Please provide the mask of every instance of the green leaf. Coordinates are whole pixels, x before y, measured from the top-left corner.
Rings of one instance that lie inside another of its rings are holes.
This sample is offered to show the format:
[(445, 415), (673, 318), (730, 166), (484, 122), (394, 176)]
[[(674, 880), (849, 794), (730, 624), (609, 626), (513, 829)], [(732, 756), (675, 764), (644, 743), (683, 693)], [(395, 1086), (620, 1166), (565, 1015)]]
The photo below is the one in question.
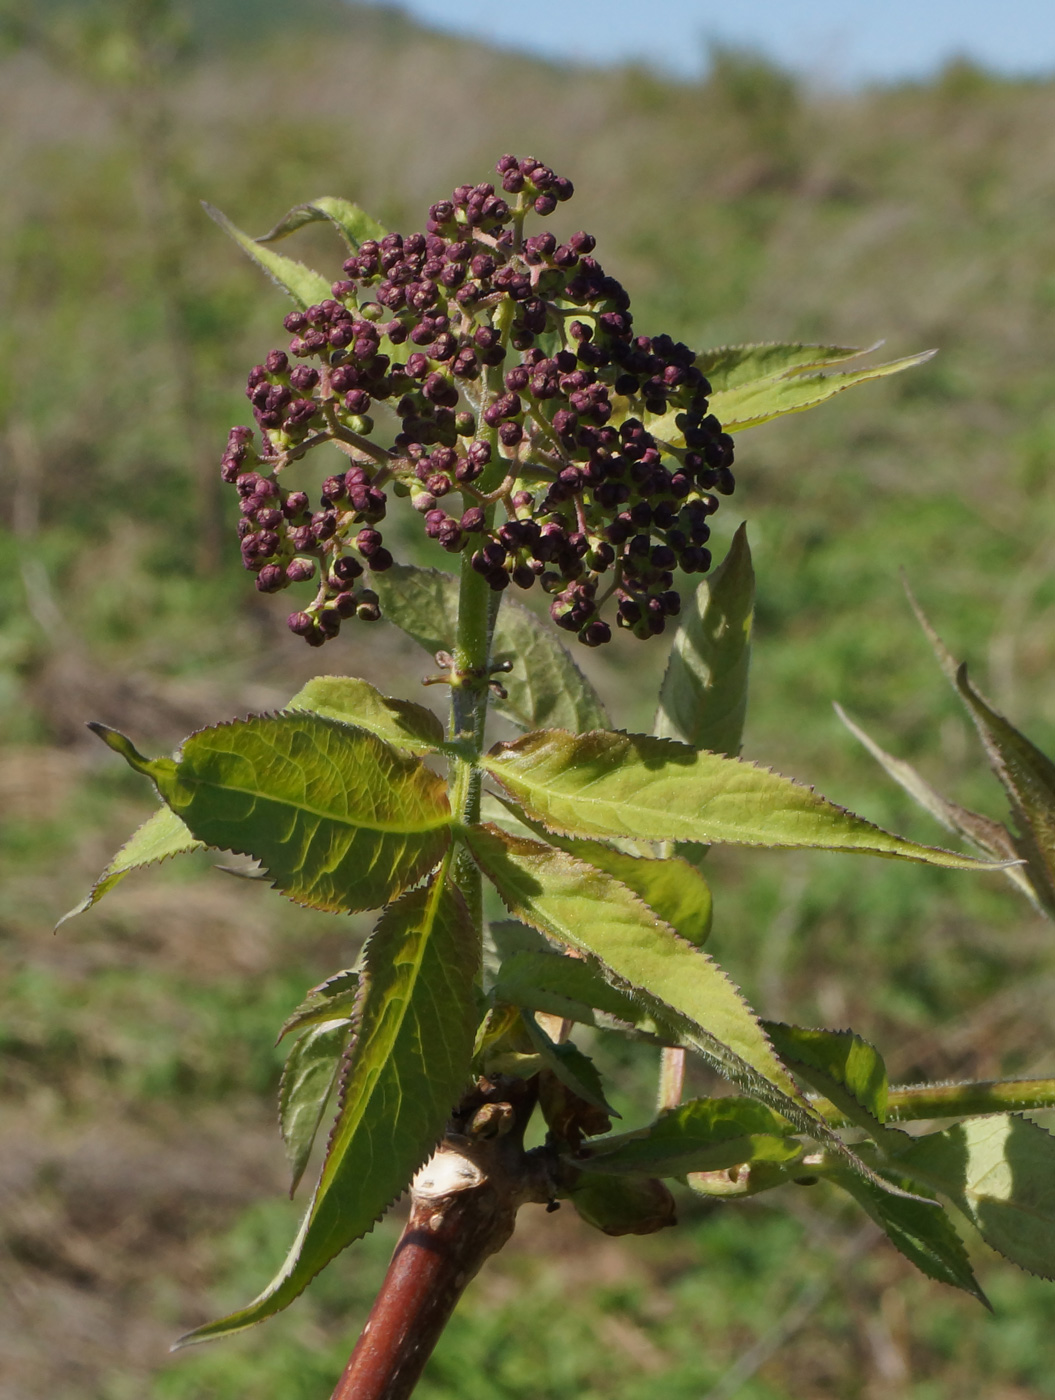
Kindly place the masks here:
[[(258, 244), (266, 244), (283, 238), (312, 222), (327, 221), (332, 223), (353, 252), (357, 251), (361, 243), (369, 239), (381, 240), (388, 231), (355, 204), (339, 197), (324, 196), (307, 203), (297, 205), (265, 235), (254, 241)], [(326, 296), (331, 294), (328, 288)]]
[(713, 392), (722, 392), (747, 384), (843, 362), (869, 353), (878, 348), (878, 343), (866, 349), (846, 347), (774, 342), (719, 347), (701, 352), (696, 358), (696, 365), (709, 381)]
[[(577, 733), (607, 726), (608, 720), (599, 697), (552, 631), (521, 605), (503, 597), (496, 622), (492, 646), (492, 662), (513, 661), (512, 672), (497, 675), (508, 696), (492, 699), (492, 708), (526, 727), (559, 726)], [(457, 626), (459, 583), (455, 576), (431, 569), (397, 565), (373, 579), (384, 615), (432, 655), (441, 650), (454, 651)]]
[(544, 1066), (551, 1071), (560, 1082), (580, 1099), (613, 1117), (621, 1117), (609, 1104), (605, 1097), (601, 1077), (593, 1061), (569, 1041), (558, 1043), (551, 1039), (531, 1015), (527, 1014), (522, 1019), (530, 1039)]
[(351, 1032), (346, 1020), (322, 1023), (305, 1031), (294, 1044), (288, 1055), (279, 1090), (279, 1123), (291, 1171), (290, 1197), (294, 1194), (305, 1169), (332, 1090), (338, 1077), (342, 1057), (348, 1045)]
[(807, 410), (851, 387), (895, 374), (928, 361), (937, 351), (929, 350), (893, 361), (856, 370), (809, 374), (792, 371), (741, 384), (727, 390), (714, 393), (710, 400), (710, 411), (720, 420), (726, 432), (740, 432), (788, 414)]
[(940, 1132), (911, 1139), (897, 1157), (898, 1169), (948, 1198), (973, 1222), (988, 1245), (1024, 1269), (1048, 1279), (1055, 1278), (1055, 1138), (1038, 1125), (1018, 1115), (1005, 1115), (972, 1119)]
[(595, 956), (626, 991), (665, 1021), (674, 1024), (685, 1038), (712, 1065), (803, 1128), (812, 1131), (820, 1121), (807, 1106), (790, 1074), (776, 1057), (758, 1021), (726, 974), (704, 953), (676, 935), (624, 885), (572, 856), (539, 843), (511, 837), (492, 826), (469, 828), (465, 838), (475, 859), (513, 915), (566, 945)]
[(179, 760), (146, 761), (133, 750), (129, 762), (152, 778), (163, 798), (200, 841), (258, 859), (279, 890), (303, 905), (338, 912), (374, 908), (392, 899), (438, 863), (450, 841), (450, 811), (443, 780), (419, 762), (363, 730), (314, 715), (295, 714), (251, 718), (198, 731), (184, 742)]
[(882, 1058), (873, 1046), (851, 1031), (811, 1029), (765, 1021), (763, 1025), (776, 1051), (790, 1068), (825, 1095), (848, 1119), (878, 1137), (884, 1133), (888, 1087), (887, 1072)]
[(826, 1179), (831, 1180), (851, 1195), (883, 1230), (897, 1249), (927, 1276), (966, 1291), (980, 1300), (986, 1307), (990, 1306), (975, 1277), (965, 1247), (952, 1222), (938, 1202), (891, 1194), (850, 1171), (838, 1169), (825, 1173)]
[(457, 633), (459, 582), (456, 576), (431, 568), (394, 564), (391, 568), (371, 578), (373, 586), (378, 595), (384, 617), (403, 631), (433, 656), (440, 650), (454, 651)]
[(692, 864), (678, 856), (661, 858), (633, 855), (596, 841), (559, 836), (547, 830), (542, 823), (532, 821), (519, 807), (498, 799), (502, 806), (517, 818), (520, 829), (510, 834), (523, 835), (529, 830), (553, 845), (611, 875), (633, 890), (655, 913), (683, 937), (701, 947), (710, 933), (713, 912), (711, 891), (701, 872)]
[(205, 212), (222, 228), (279, 287), (288, 293), (301, 310), (332, 297), (332, 283), (322, 275), (300, 262), (274, 252), (238, 229), (222, 212), (203, 201)]
[(514, 664), (511, 672), (498, 676), (508, 696), (494, 702), (495, 708), (526, 728), (559, 727), (579, 733), (608, 727), (609, 721), (601, 700), (568, 651), (559, 641), (553, 629), (516, 601), (504, 595), (498, 612), (492, 648), (493, 664), (509, 660)]
[[(834, 708), (840, 720), (885, 770), (913, 799), (950, 832), (961, 836), (982, 853), (1001, 861), (1019, 861), (1021, 857), (1012, 835), (1004, 825), (943, 797), (908, 763), (886, 752), (862, 729), (854, 723), (839, 705), (835, 703)], [(1032, 883), (1020, 864), (1006, 866), (1002, 873), (1039, 908), (1043, 907), (1039, 902)]]
[(702, 752), (670, 740), (634, 734), (600, 732), (578, 736), (560, 731), (543, 731), (494, 747), (480, 763), (530, 815), (561, 834), (594, 837), (634, 837), (640, 839), (815, 848), (858, 852), (955, 868), (993, 868), (973, 858), (920, 845), (886, 832), (792, 780), (741, 760)]
[(280, 1042), (288, 1033), (335, 1020), (351, 1021), (359, 986), (359, 974), (356, 970), (348, 969), (340, 971), (309, 991), (304, 999), (281, 1027), (276, 1043)]
[(749, 663), (755, 584), (745, 524), (737, 530), (725, 559), (716, 571), (700, 583), (690, 602), (683, 607), (660, 694), (653, 733), (661, 737), (678, 739), (692, 746), (735, 757), (739, 754), (747, 703)]
[(579, 1021), (585, 1024), (594, 1024), (593, 1008), (635, 1025), (645, 1014), (632, 998), (606, 980), (594, 962), (557, 953), (523, 949), (504, 956), (492, 992), (495, 1001)]
[(306, 711), (361, 728), (398, 747), (419, 755), (435, 752), (443, 746), (445, 734), (442, 723), (431, 711), (410, 701), (387, 697), (366, 681), (355, 677), (319, 676), (309, 681), (289, 702), (286, 711)]
[(1007, 794), (1019, 833), (1013, 839), (1016, 852), (1026, 863), (1024, 874), (1034, 902), (1051, 917), (1055, 917), (1055, 765), (981, 695), (969, 682), (966, 665), (958, 665), (931, 625), (906, 584), (908, 598), (944, 672), (972, 717), (991, 767)]
[(279, 1274), (257, 1299), (240, 1311), (186, 1335), (179, 1345), (225, 1335), (262, 1321), (289, 1304), (333, 1257), (371, 1228), (431, 1154), (468, 1079), (477, 1017), (473, 986), (479, 960), (478, 939), (461, 896), (440, 871), (427, 886), (410, 892), (383, 914), (365, 949), (355, 1044), (342, 1077), (340, 1107), (316, 1191), (297, 1238)]
[(803, 1145), (793, 1137), (794, 1127), (780, 1114), (751, 1098), (728, 1097), (691, 1100), (664, 1114), (647, 1128), (590, 1142), (583, 1159), (591, 1172), (638, 1173), (660, 1176), (679, 1176), (698, 1171), (723, 1170), (752, 1161), (791, 1163), (802, 1155)]
[(93, 885), (88, 895), (57, 922), (56, 929), (69, 919), (93, 906), (131, 871), (183, 854), (204, 849), (204, 844), (195, 838), (180, 819), (165, 806), (147, 819), (118, 851)]

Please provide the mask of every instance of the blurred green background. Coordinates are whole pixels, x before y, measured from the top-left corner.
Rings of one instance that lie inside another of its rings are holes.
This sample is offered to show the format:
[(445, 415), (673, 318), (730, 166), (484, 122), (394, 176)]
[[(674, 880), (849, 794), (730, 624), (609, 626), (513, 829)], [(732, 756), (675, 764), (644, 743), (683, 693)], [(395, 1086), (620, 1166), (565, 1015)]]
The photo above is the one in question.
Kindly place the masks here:
[[(223, 0), (178, 10), (160, 0), (7, 5), (0, 75), (0, 541), (0, 1220), (0, 1398), (81, 1400), (317, 1400), (328, 1393), (363, 1321), (399, 1225), (395, 1218), (340, 1258), (291, 1312), (240, 1340), (169, 1358), (175, 1334), (253, 1296), (283, 1256), (296, 1226), (272, 1107), (281, 1060), (272, 1036), (307, 987), (353, 960), (363, 925), (307, 912), (193, 862), (129, 880), (101, 908), (50, 934), (151, 804), (149, 794), (82, 727), (98, 718), (164, 749), (197, 724), (282, 704), (314, 669), (360, 673), (392, 693), (417, 696), (426, 659), (386, 625), (347, 632), (319, 658), (284, 630), (285, 599), (260, 598), (241, 569), (216, 471), (228, 425), (245, 420), (244, 372), (281, 338), (285, 303), (199, 210), (203, 197), (258, 233), (296, 203), (330, 192), (353, 198), (391, 227), (421, 228), (427, 203), (487, 173), (504, 150), (543, 157), (578, 186), (564, 220), (597, 234), (602, 261), (632, 292), (638, 325), (702, 345), (789, 338), (942, 353), (924, 367), (739, 439), (737, 492), (717, 516), (721, 542), (747, 517), (760, 581), (752, 698), (745, 753), (918, 840), (942, 840), (853, 743), (830, 711), (833, 698), (958, 800), (1003, 818), (1002, 800), (903, 600), (899, 568), (978, 683), (1050, 753), (1055, 746), (1055, 82), (1011, 82), (956, 64), (927, 84), (820, 97), (748, 53), (716, 52), (706, 82), (679, 84), (633, 68), (604, 71), (549, 66), (423, 31), (396, 13), (323, 0)], [(514, 1242), (474, 1284), (420, 1386), (423, 1400), (449, 1397), (937, 1400), (1055, 1396), (1055, 1289), (974, 1250), (996, 1316), (922, 1278), (825, 1191), (788, 1190), (712, 1211), (686, 1199), (679, 1230), (627, 1243), (589, 1233), (568, 1211), (524, 1211)], [(715, 953), (765, 1015), (857, 1030), (877, 1042), (897, 1079), (1055, 1073), (1052, 934), (999, 879), (846, 858), (714, 851)], [(664, 648), (622, 638), (585, 659), (621, 725), (648, 726)], [(649, 1058), (598, 1048), (629, 1116), (649, 1113)], [(337, 274), (339, 247), (312, 228), (289, 250)]]

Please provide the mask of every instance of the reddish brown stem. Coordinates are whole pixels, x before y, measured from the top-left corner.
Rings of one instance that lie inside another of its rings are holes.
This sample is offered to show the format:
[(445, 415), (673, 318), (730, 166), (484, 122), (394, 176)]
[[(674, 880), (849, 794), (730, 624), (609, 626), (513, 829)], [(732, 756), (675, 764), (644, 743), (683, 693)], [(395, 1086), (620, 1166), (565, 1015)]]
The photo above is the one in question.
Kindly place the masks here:
[(412, 1184), (410, 1215), (370, 1315), (331, 1400), (403, 1400), (410, 1396), (464, 1289), (488, 1257), (502, 1248), (513, 1233), (517, 1208), (528, 1201), (547, 1202), (554, 1197), (553, 1165), (544, 1151), (524, 1152), (522, 1141), (523, 1128), (534, 1104), (534, 1086), (507, 1082), (486, 1086), (464, 1103), (459, 1114), (464, 1131), (451, 1133)]

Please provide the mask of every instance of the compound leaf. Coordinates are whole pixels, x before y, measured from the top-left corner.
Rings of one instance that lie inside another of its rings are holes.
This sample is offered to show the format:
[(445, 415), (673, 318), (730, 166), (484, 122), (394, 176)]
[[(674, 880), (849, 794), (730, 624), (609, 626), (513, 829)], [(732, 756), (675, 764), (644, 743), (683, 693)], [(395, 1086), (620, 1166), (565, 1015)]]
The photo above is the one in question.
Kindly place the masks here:
[(200, 841), (258, 859), (279, 890), (303, 905), (335, 912), (375, 908), (395, 897), (439, 862), (450, 841), (450, 810), (443, 781), (420, 762), (364, 730), (316, 715), (302, 713), (254, 717), (198, 731), (185, 741), (178, 760), (144, 760), (124, 738), (107, 730), (102, 736), (136, 768), (152, 778), (163, 798)]
[(297, 1238), (279, 1274), (256, 1300), (240, 1311), (188, 1334), (178, 1344), (201, 1341), (244, 1329), (286, 1307), (333, 1257), (372, 1227), (432, 1152), (468, 1079), (477, 1019), (473, 987), (479, 959), (478, 939), (461, 896), (440, 871), (427, 886), (410, 892), (383, 914), (366, 947), (356, 1024), (357, 1036), (342, 1076), (340, 1105), (316, 1191)]
[(990, 1246), (1022, 1268), (1048, 1279), (1055, 1278), (1055, 1137), (1021, 1115), (1002, 1115), (971, 1119), (940, 1132), (909, 1140), (897, 1158), (898, 1169), (950, 1199), (973, 1223)]
[(168, 807), (162, 807), (143, 823), (118, 851), (96, 881), (88, 895), (57, 922), (56, 929), (67, 920), (91, 908), (132, 870), (159, 863), (172, 857), (204, 849), (204, 843), (196, 839), (181, 820)]
[(708, 955), (676, 935), (626, 886), (570, 855), (539, 843), (511, 837), (494, 826), (475, 826), (465, 834), (471, 852), (513, 915), (559, 941), (597, 958), (624, 989), (664, 1021), (671, 1023), (711, 1064), (795, 1122), (813, 1132), (819, 1121), (803, 1100), (795, 1082), (774, 1053), (759, 1022), (734, 985)]
[(738, 759), (702, 752), (671, 740), (635, 734), (598, 732), (576, 736), (563, 731), (541, 731), (494, 747), (480, 763), (531, 816), (557, 832), (568, 835), (815, 848), (865, 853), (955, 868), (993, 868), (973, 858), (917, 844), (888, 833), (790, 779)]
[(287, 1057), (279, 1089), (279, 1123), (291, 1171), (290, 1196), (294, 1194), (306, 1167), (351, 1034), (347, 1020), (322, 1022), (306, 1030), (293, 1045)]
[(898, 1250), (926, 1275), (972, 1294), (988, 1308), (989, 1303), (976, 1280), (963, 1242), (950, 1219), (939, 1202), (889, 1193), (872, 1182), (846, 1170), (827, 1171), (825, 1176), (850, 1194), (883, 1230)]
[(683, 607), (660, 693), (653, 733), (660, 737), (677, 739), (698, 748), (733, 756), (739, 755), (747, 704), (750, 645), (754, 603), (754, 576), (746, 531), (743, 523), (737, 530), (725, 559), (716, 571), (699, 584), (692, 598)]
[(366, 681), (355, 677), (322, 676), (311, 679), (289, 702), (286, 711), (303, 710), (367, 730), (389, 743), (418, 755), (435, 752), (443, 746), (445, 734), (441, 721), (428, 709), (409, 701), (387, 697)]
[(249, 256), (278, 286), (289, 294), (300, 310), (332, 297), (332, 282), (301, 262), (277, 253), (241, 231), (220, 211), (203, 201), (205, 211)]

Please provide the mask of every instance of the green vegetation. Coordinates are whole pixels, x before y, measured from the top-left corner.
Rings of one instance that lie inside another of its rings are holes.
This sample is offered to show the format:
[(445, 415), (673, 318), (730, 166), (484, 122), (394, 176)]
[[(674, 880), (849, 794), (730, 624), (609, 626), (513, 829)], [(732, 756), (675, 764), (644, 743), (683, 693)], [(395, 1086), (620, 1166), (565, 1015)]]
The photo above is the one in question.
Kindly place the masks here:
[[(801, 777), (873, 820), (925, 842), (943, 839), (855, 745), (829, 710), (836, 698), (880, 741), (961, 802), (1002, 818), (987, 782), (961, 777), (970, 733), (953, 696), (943, 694), (896, 577), (903, 565), (937, 628), (1003, 708), (1050, 753), (1055, 730), (1054, 417), (1049, 392), (1055, 279), (1046, 144), (1055, 90), (956, 69), (927, 87), (822, 101), (756, 61), (720, 54), (705, 86), (671, 85), (645, 72), (586, 73), (545, 67), (421, 33), (393, 15), (310, 4), (317, 21), (296, 33), (231, 3), (167, 57), (157, 97), (57, 8), (37, 44), (18, 37), (0, 72), (8, 138), (0, 236), (10, 312), (1, 331), (5, 573), (0, 582), (0, 801), (19, 816), (0, 832), (3, 1088), (5, 1235), (0, 1377), (23, 1395), (241, 1397), (259, 1375), (275, 1397), (322, 1394), (345, 1356), (387, 1259), (393, 1223), (337, 1262), (294, 1313), (225, 1348), (164, 1360), (173, 1335), (247, 1298), (285, 1251), (297, 1213), (271, 1202), (285, 1169), (271, 1117), (280, 1062), (270, 1038), (320, 975), (351, 962), (365, 928), (237, 889), (198, 855), (153, 883), (132, 876), (99, 912), (48, 934), (148, 807), (138, 786), (80, 735), (91, 718), (170, 744), (192, 725), (284, 703), (315, 660), (282, 626), (283, 608), (246, 590), (228, 519), (213, 550), (214, 478), (227, 424), (247, 417), (240, 386), (286, 310), (196, 208), (205, 197), (255, 233), (307, 194), (337, 190), (397, 226), (471, 170), (483, 177), (499, 148), (531, 150), (582, 180), (576, 211), (634, 297), (640, 323), (704, 344), (767, 338), (853, 344), (886, 330), (892, 357), (938, 345), (929, 364), (740, 444), (739, 493), (718, 518), (727, 540), (741, 508), (750, 519), (760, 585), (746, 754)], [(761, 1369), (735, 1393), (744, 1397), (1050, 1395), (1051, 1288), (977, 1256), (996, 1319), (919, 1278), (821, 1186), (774, 1212), (764, 1200), (734, 1213), (684, 1201), (685, 1232), (614, 1245), (539, 1212), (489, 1270), (489, 1295), (469, 1293), (419, 1391), (422, 1396), (700, 1395), (762, 1337)], [(1050, 1073), (1051, 934), (998, 879), (801, 854), (744, 857), (727, 849), (708, 858), (719, 901), (710, 946), (757, 1006), (806, 1024), (852, 1024), (882, 1047), (896, 1079)], [(618, 724), (645, 728), (663, 657), (622, 637), (587, 663)], [(326, 662), (410, 695), (422, 665), (393, 627), (336, 643)], [(650, 1108), (630, 1059), (605, 1064), (631, 1123)], [(327, 266), (333, 233), (319, 225), (297, 234), (309, 262)]]

